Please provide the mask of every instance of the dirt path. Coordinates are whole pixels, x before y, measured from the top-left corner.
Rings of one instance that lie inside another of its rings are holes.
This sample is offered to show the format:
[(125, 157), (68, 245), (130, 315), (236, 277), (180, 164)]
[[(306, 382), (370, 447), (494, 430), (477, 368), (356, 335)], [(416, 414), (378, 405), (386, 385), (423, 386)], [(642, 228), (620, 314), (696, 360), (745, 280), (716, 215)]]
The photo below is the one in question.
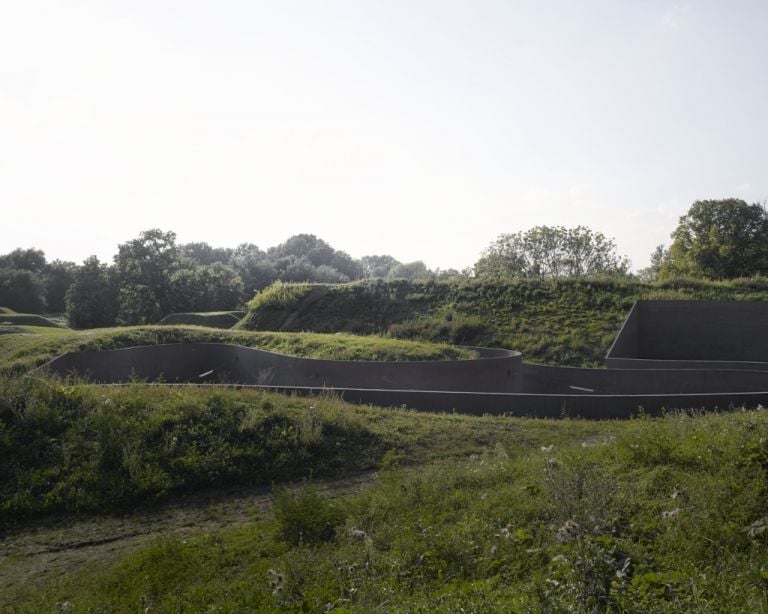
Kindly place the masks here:
[[(180, 537), (221, 528), (242, 526), (253, 521), (271, 507), (272, 499), (269, 488), (233, 488), (180, 497), (173, 503), (148, 512), (140, 512), (120, 518), (93, 518), (86, 520), (56, 522), (8, 536), (0, 541), (0, 587), (12, 587), (9, 593), (37, 584), (42, 581), (73, 572), (87, 565), (108, 565), (129, 552), (163, 537)], [(356, 492), (374, 483), (374, 472), (368, 472), (350, 477), (316, 483), (325, 496), (336, 497)], [(0, 589), (0, 608), (11, 605), (13, 596)]]

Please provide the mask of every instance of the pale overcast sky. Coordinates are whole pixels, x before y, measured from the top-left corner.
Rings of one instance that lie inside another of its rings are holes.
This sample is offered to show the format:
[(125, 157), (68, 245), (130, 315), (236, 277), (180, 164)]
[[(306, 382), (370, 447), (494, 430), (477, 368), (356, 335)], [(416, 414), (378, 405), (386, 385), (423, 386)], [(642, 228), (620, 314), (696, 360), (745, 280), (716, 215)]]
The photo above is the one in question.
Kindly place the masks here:
[(637, 268), (645, 266), (656, 243), (667, 242), (678, 218), (695, 199), (739, 197), (753, 203), (768, 197), (768, 1), (697, 2), (633, 1), (354, 0), (80, 1), (0, 0), (0, 254), (17, 247), (39, 247), (50, 257), (80, 261), (91, 253), (110, 261), (117, 245), (154, 226), (177, 232), (179, 242), (206, 241), (218, 247), (252, 241), (264, 249), (300, 232), (314, 233), (353, 256), (388, 252), (403, 261), (422, 259), (431, 267), (468, 267), (498, 235), (541, 225), (586, 225), (613, 238)]

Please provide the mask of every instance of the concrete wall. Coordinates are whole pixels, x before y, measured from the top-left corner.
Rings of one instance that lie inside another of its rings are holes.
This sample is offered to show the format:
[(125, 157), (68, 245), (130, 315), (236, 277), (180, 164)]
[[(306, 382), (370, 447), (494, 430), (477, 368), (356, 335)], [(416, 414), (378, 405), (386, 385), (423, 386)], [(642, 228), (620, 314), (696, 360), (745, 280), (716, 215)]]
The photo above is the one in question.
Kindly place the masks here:
[(211, 343), (190, 343), (147, 346), (115, 350), (67, 353), (48, 363), (44, 369), (59, 376), (75, 374), (95, 382), (110, 383), (127, 382), (132, 377), (154, 381), (161, 377), (166, 382), (223, 382), (288, 386), (418, 389), (425, 390), (482, 391), (491, 390), (509, 393), (521, 389), (521, 357), (519, 353), (507, 350), (475, 348), (481, 357), (471, 360), (391, 362), (322, 360), (299, 358), (241, 346)]
[(132, 376), (151, 381), (209, 383), (226, 382), (304, 394), (317, 394), (330, 388), (350, 402), (410, 408), (428, 411), (454, 411), (476, 414), (506, 414), (544, 417), (579, 416), (590, 418), (628, 417), (642, 408), (649, 413), (675, 408), (725, 409), (731, 406), (768, 406), (768, 371), (700, 370), (652, 370), (588, 369), (523, 365), (519, 352), (479, 349), (481, 357), (475, 360), (407, 362), (336, 361), (305, 359), (237, 346), (218, 344), (170, 344), (97, 352), (66, 353), (41, 368), (62, 377), (75, 373), (94, 381), (106, 383), (128, 382)]
[(711, 362), (710, 367), (740, 369), (768, 368), (768, 301), (638, 301), (633, 308), (606, 359), (607, 365), (612, 368), (703, 368), (702, 361)]

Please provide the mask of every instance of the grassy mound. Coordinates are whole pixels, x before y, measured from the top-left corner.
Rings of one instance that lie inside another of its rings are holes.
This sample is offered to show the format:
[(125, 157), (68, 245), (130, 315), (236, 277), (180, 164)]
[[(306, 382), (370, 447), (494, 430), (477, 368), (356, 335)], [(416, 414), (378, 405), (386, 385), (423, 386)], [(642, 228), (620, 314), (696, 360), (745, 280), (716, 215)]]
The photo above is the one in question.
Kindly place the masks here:
[(603, 366), (605, 355), (634, 301), (642, 299), (768, 300), (768, 280), (757, 279), (728, 282), (704, 282), (693, 280), (674, 280), (651, 284), (630, 280), (589, 280), (489, 282), (477, 280), (438, 282), (381, 281), (336, 285), (277, 284), (257, 295), (249, 305), (249, 312), (237, 327), (249, 330), (301, 330), (323, 332), (341, 331), (472, 345), (501, 346), (521, 351), (527, 361), (576, 366)]
[(0, 324), (7, 324), (25, 326), (50, 327), (60, 327), (58, 323), (39, 315), (31, 314), (3, 313), (5, 314), (0, 315)]
[(447, 345), (367, 336), (363, 337), (345, 334), (275, 333), (224, 330), (212, 328), (172, 326), (138, 326), (76, 331), (61, 329), (46, 329), (56, 334), (18, 335), (0, 335), (0, 373), (17, 374), (26, 372), (67, 351), (102, 350), (167, 343), (208, 342), (237, 344), (302, 357), (347, 360), (443, 360), (471, 358), (474, 354), (467, 350)]
[(223, 311), (221, 312), (181, 313), (173, 313), (168, 315), (159, 322), (160, 325), (195, 325), (216, 328), (228, 329), (234, 327), (245, 314), (245, 312), (237, 311)]
[(5, 314), (12, 314), (17, 313), (9, 308), (0, 306), (0, 315)]
[[(346, 611), (404, 611), (621, 612), (763, 611), (767, 604), (768, 534), (768, 416), (763, 412), (698, 415), (674, 414), (664, 418), (594, 423), (432, 415), (347, 406), (333, 399), (294, 399), (259, 393), (210, 391), (190, 394), (136, 387), (118, 390), (78, 388), (24, 391), (25, 397), (46, 399), (2, 414), (17, 459), (3, 466), (3, 509), (7, 519), (32, 508), (80, 511), (122, 509), (165, 493), (218, 482), (255, 481), (380, 466), (372, 487), (339, 500), (328, 500), (312, 488), (277, 492), (273, 511), (231, 528), (209, 529), (144, 545), (109, 566), (100, 564), (26, 587), (8, 583), (0, 590), (0, 600), (24, 611), (49, 611), (66, 600), (82, 611), (132, 611), (137, 603), (159, 611), (319, 611), (342, 608)], [(57, 421), (44, 413), (53, 404)]]

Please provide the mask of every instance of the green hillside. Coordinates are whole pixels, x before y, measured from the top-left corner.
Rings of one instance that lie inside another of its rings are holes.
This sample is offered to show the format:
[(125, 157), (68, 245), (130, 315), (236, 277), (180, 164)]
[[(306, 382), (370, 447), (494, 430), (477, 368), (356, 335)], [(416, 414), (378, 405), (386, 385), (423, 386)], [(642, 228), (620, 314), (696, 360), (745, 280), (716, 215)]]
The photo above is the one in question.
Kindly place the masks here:
[(194, 325), (226, 329), (233, 328), (245, 314), (245, 312), (237, 311), (218, 311), (220, 312), (178, 313), (172, 313), (162, 319), (158, 324), (163, 325)]
[(630, 280), (586, 280), (493, 282), (474, 280), (438, 282), (383, 281), (333, 285), (303, 284), (275, 284), (251, 300), (248, 314), (236, 327), (241, 329), (327, 332), (338, 331), (474, 345), (500, 346), (522, 351), (526, 361), (578, 366), (602, 366), (604, 357), (634, 301), (640, 299), (667, 299), (768, 300), (768, 281), (760, 279), (728, 282), (707, 282), (680, 280), (649, 284)]

